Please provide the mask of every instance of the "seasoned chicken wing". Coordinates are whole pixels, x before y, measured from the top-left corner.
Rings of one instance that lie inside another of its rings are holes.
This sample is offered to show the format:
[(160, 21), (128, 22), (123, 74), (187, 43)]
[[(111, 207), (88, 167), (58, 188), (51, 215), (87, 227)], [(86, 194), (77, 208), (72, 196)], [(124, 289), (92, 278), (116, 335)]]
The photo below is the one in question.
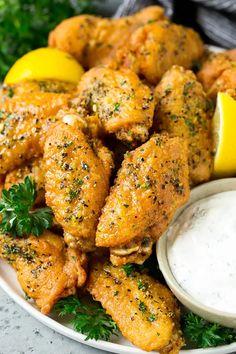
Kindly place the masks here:
[(143, 25), (147, 23), (153, 22), (165, 19), (168, 19), (165, 15), (165, 11), (163, 7), (152, 5), (154, 6), (149, 6), (145, 7), (139, 11), (130, 16), (120, 18), (115, 20), (115, 21), (119, 21), (121, 20), (132, 23), (132, 24)]
[(48, 43), (50, 47), (55, 47), (65, 51), (69, 53), (75, 57), (79, 62), (82, 66), (87, 67), (87, 50), (88, 44), (90, 40), (93, 36), (94, 30), (95, 32), (96, 24), (102, 20), (98, 17), (90, 15), (80, 15), (67, 19), (63, 20), (49, 35)]
[(42, 157), (38, 158), (30, 161), (22, 166), (10, 172), (6, 175), (4, 186), (4, 189), (9, 189), (12, 185), (17, 184), (23, 182), (26, 176), (29, 176), (35, 181), (36, 185), (37, 197), (35, 203), (38, 204), (42, 204), (45, 200), (45, 180), (44, 161)]
[(27, 238), (13, 238), (6, 235), (0, 235), (0, 257), (8, 261), (11, 266), (16, 270), (19, 283), (26, 294), (36, 302), (42, 313), (48, 314), (58, 299), (75, 293), (77, 287), (83, 286), (86, 280), (86, 256), (78, 250), (66, 248), (63, 239), (50, 231), (46, 231), (39, 237), (31, 236)]
[(61, 121), (56, 124), (49, 132), (46, 142), (44, 155), (46, 175), (46, 203), (53, 209), (56, 221), (63, 227), (65, 240), (68, 245), (75, 248), (78, 247), (85, 251), (93, 251), (95, 244), (95, 234), (100, 214), (109, 190), (109, 179), (113, 163), (111, 154), (107, 148), (102, 145), (100, 141), (95, 139), (89, 140), (82, 132), (76, 121), (69, 121), (70, 125)]
[(147, 23), (165, 19), (164, 14), (164, 9), (158, 6), (152, 6), (145, 8), (135, 14), (131, 16), (118, 18), (119, 19), (102, 19), (96, 23), (95, 29), (92, 33), (92, 39), (88, 42), (87, 51), (87, 67), (90, 68), (100, 65), (111, 65), (116, 55), (117, 50), (123, 47), (126, 43), (134, 30), (139, 27)]
[(220, 53), (214, 54), (216, 53), (211, 53), (203, 64), (200, 71), (198, 72), (197, 77), (198, 79), (202, 84), (205, 91), (208, 92), (211, 88), (214, 83), (221, 75), (226, 70), (231, 68), (235, 66), (234, 61), (236, 61), (236, 48), (231, 50)]
[(117, 19), (104, 19), (89, 15), (83, 15), (70, 18), (63, 21), (50, 33), (48, 42), (50, 47), (56, 47), (65, 51), (73, 55), (84, 67), (89, 68), (102, 64), (109, 64), (114, 57), (117, 49), (122, 47), (134, 29), (150, 21), (156, 21), (164, 18), (164, 10), (158, 6), (152, 6), (144, 9), (134, 15)]
[(236, 67), (233, 66), (229, 68), (224, 70), (221, 75), (217, 78), (207, 93), (208, 97), (212, 98), (214, 100), (216, 99), (218, 91), (219, 92), (224, 92), (226, 93), (235, 99), (236, 99)]
[(74, 17), (66, 20), (61, 23), (50, 33), (49, 40), (49, 46), (62, 49), (75, 56), (84, 67), (89, 68), (102, 64), (108, 65), (113, 68), (124, 66), (133, 70), (140, 76), (146, 78), (148, 82), (155, 84), (159, 81), (162, 75), (174, 64), (182, 65), (187, 68), (191, 67), (194, 61), (199, 59), (203, 55), (204, 49), (203, 43), (197, 33), (190, 29), (168, 22), (164, 15), (163, 9), (157, 6), (153, 6), (144, 9), (137, 13), (131, 16), (113, 20), (100, 18), (86, 15)]
[(145, 78), (149, 82), (156, 85), (165, 72), (174, 64), (181, 65), (186, 68), (191, 68), (194, 61), (199, 59), (203, 55), (204, 51), (203, 43), (197, 33), (191, 29), (165, 21), (159, 21), (147, 24), (134, 31), (125, 45), (119, 50), (117, 52), (115, 65), (130, 68), (140, 76)]
[(157, 86), (155, 90), (156, 110), (156, 116), (154, 122), (155, 129), (160, 132), (165, 131), (171, 135), (185, 138), (188, 143), (189, 153), (189, 158), (188, 158), (191, 182), (195, 184), (209, 180), (212, 172), (212, 148), (211, 125), (211, 117), (212, 113), (209, 109), (208, 101), (201, 85), (196, 79), (195, 75), (190, 71), (178, 66), (173, 66), (170, 70), (166, 72), (161, 81)]
[(189, 191), (189, 187), (187, 157), (187, 147), (185, 141), (179, 137), (171, 138), (167, 136), (155, 135), (147, 142), (135, 150), (126, 154), (114, 185), (111, 190), (101, 215), (96, 234), (96, 245), (99, 247), (109, 247), (113, 264), (117, 264), (129, 263), (131, 258), (133, 262), (141, 263), (151, 254), (150, 245), (153, 241), (158, 239), (165, 230), (170, 222), (177, 208), (181, 206), (188, 199)]
[(172, 293), (164, 286), (147, 275), (138, 273), (132, 274), (132, 277), (128, 277), (122, 267), (116, 267), (106, 262), (106, 263), (97, 260), (93, 262), (87, 284), (87, 289), (97, 301), (101, 302), (102, 306), (117, 324), (120, 330), (125, 337), (135, 345), (146, 351), (157, 350), (162, 354), (168, 353), (177, 354), (184, 343), (183, 341), (179, 323), (180, 319), (180, 311), (176, 301)]
[(1, 114), (0, 133), (0, 174), (5, 174), (10, 171), (21, 165), (26, 161), (42, 155), (45, 137), (45, 133), (53, 122), (57, 119), (56, 114), (59, 109), (67, 105), (73, 91), (74, 85), (68, 83), (49, 81), (26, 81), (18, 84), (7, 86), (3, 86), (0, 93), (0, 108)]
[(85, 117), (89, 115), (97, 115), (102, 125), (105, 134), (109, 134), (114, 133), (119, 140), (133, 144), (146, 141), (148, 138), (149, 129), (152, 125), (154, 110), (154, 103), (153, 96), (150, 89), (140, 81), (136, 74), (127, 69), (119, 70), (115, 70), (103, 67), (98, 67), (90, 70), (84, 74), (78, 85), (76, 97), (71, 102), (72, 106), (77, 109), (80, 116)]

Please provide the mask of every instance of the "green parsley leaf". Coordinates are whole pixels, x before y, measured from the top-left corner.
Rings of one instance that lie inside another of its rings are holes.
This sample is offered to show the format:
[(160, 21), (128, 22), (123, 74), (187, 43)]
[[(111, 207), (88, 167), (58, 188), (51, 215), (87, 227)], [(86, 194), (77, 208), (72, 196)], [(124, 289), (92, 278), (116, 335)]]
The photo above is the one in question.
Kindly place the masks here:
[(129, 263), (125, 265), (122, 266), (123, 269), (128, 277), (134, 275), (135, 272), (147, 272), (148, 274), (162, 283), (166, 283), (165, 282), (164, 278), (159, 268), (158, 262), (157, 261), (155, 252), (141, 265)]
[(156, 320), (156, 316), (153, 314), (152, 314), (147, 318), (149, 322), (154, 322)]
[(0, 225), (0, 230), (3, 232), (8, 233), (15, 237), (18, 236), (25, 236), (31, 234), (38, 236), (42, 234), (44, 230), (50, 228), (52, 224), (52, 212), (50, 208), (44, 208), (33, 210), (32, 209), (37, 196), (36, 185), (34, 181), (28, 176), (24, 180), (24, 182), (14, 185), (8, 190), (2, 190), (2, 199), (0, 202), (0, 212), (2, 215), (2, 221)]
[(148, 284), (147, 283), (143, 283), (143, 282), (140, 278), (138, 281), (138, 288), (139, 290), (146, 291), (148, 287)]
[(195, 136), (197, 132), (196, 131), (195, 125), (194, 124), (191, 119), (187, 119), (186, 117), (185, 122), (185, 123), (189, 130), (191, 135), (194, 136)]
[(100, 303), (95, 302), (92, 304), (86, 304), (81, 302), (81, 300), (74, 296), (69, 296), (69, 297), (59, 300), (56, 304), (54, 308), (57, 311), (61, 317), (65, 316), (70, 315), (72, 324), (74, 328), (74, 330), (83, 334), (87, 336), (85, 340), (91, 339), (100, 340), (109, 340), (111, 335), (117, 335), (118, 329), (116, 323), (112, 319), (99, 304)]
[(126, 276), (129, 276), (127, 277), (131, 276), (134, 271), (136, 271), (136, 265), (134, 264), (129, 263), (122, 266), (122, 267), (126, 274)]
[(11, 98), (14, 96), (14, 91), (12, 87), (9, 87), (8, 90), (8, 97)]
[(140, 301), (139, 306), (139, 310), (143, 313), (146, 311), (147, 307), (143, 301)]
[(115, 103), (114, 108), (114, 112), (119, 112), (120, 108), (120, 103)]
[(29, 301), (31, 298), (25, 291), (24, 295), (24, 299), (27, 301)]
[(222, 345), (229, 344), (236, 341), (236, 331), (233, 329), (224, 327), (218, 324), (208, 322), (199, 316), (191, 312), (184, 315), (182, 319), (182, 329), (185, 337), (187, 341), (191, 342), (192, 344), (198, 348), (203, 348), (214, 347)]

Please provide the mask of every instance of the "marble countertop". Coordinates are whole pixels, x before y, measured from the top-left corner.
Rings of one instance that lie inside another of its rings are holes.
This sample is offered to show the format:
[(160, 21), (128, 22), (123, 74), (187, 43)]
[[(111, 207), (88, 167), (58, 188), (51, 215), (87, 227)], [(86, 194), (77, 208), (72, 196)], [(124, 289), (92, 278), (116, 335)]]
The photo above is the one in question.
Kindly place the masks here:
[(59, 334), (39, 322), (22, 309), (0, 289), (0, 354), (31, 354), (29, 353), (40, 354), (44, 353), (51, 354), (108, 354), (106, 352), (92, 348), (74, 341)]

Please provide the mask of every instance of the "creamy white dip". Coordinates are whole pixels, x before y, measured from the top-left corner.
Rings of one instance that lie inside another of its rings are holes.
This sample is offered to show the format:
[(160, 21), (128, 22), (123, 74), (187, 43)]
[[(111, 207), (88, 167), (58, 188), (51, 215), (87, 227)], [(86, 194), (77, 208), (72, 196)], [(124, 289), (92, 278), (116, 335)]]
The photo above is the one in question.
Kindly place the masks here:
[(185, 291), (201, 303), (214, 309), (236, 314), (236, 191), (229, 191), (220, 193), (198, 201), (192, 204), (181, 214), (176, 223), (170, 231), (171, 235), (168, 242), (168, 258), (171, 269), (177, 281)]

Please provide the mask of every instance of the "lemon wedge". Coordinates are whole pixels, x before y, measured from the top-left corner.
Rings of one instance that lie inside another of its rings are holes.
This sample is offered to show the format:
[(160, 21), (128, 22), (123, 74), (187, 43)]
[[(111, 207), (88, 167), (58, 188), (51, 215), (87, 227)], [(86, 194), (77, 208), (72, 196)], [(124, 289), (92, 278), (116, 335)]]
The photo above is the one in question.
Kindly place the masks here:
[(227, 177), (236, 175), (236, 100), (224, 93), (218, 93), (217, 99), (217, 103), (215, 113), (213, 119), (213, 139), (215, 155), (214, 162), (214, 177)]
[(76, 83), (79, 81), (84, 72), (82, 67), (72, 56), (67, 53), (55, 48), (40, 48), (30, 52), (26, 54), (16, 61), (9, 71), (5, 78), (4, 83), (7, 84), (13, 84), (21, 81), (26, 79), (30, 80), (31, 79), (35, 80), (52, 79), (69, 82)]

